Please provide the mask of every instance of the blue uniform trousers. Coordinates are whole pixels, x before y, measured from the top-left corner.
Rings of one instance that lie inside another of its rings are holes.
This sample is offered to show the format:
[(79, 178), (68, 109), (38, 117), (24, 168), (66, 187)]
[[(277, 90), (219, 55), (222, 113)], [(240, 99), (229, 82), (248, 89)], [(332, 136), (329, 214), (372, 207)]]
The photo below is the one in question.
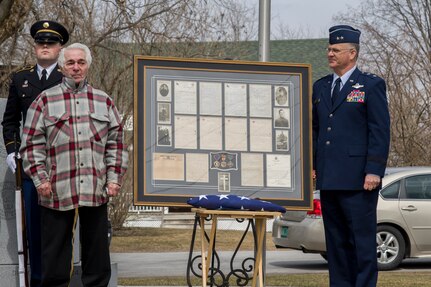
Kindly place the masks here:
[(331, 287), (371, 287), (376, 286), (378, 274), (377, 265), (376, 242), (377, 223), (376, 214), (376, 210), (378, 198), (378, 190), (371, 191), (359, 190), (321, 190), (321, 196), (322, 212), (324, 223), (328, 263)]
[(37, 287), (41, 286), (41, 277), (42, 279), (41, 270), (41, 222), (40, 207), (38, 204), (38, 200), (37, 191), (31, 179), (23, 179), (22, 184), (24, 199), (25, 217), (29, 259), (30, 263), (30, 287)]

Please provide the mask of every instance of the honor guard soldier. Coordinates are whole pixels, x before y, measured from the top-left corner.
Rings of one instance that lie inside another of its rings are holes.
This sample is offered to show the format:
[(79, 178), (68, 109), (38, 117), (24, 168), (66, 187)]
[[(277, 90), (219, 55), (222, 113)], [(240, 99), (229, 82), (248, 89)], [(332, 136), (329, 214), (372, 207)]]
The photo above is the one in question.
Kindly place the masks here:
[[(30, 66), (22, 69), (12, 75), (7, 103), (2, 122), (4, 143), (8, 154), (7, 159), (7, 165), (14, 173), (16, 168), (15, 155), (21, 145), (20, 128), (20, 122), (25, 123), (27, 110), (30, 105), (37, 96), (44, 90), (61, 83), (63, 76), (57, 64), (59, 53), (63, 45), (67, 43), (69, 35), (65, 27), (58, 23), (53, 21), (44, 20), (36, 22), (32, 25), (30, 31), (31, 35), (34, 39), (34, 51), (36, 55), (36, 65)], [(29, 250), (30, 267), (31, 271), (30, 282), (31, 287), (41, 286), (41, 269), (40, 208), (38, 204), (37, 192), (31, 179), (23, 174), (23, 179), (22, 187), (24, 195), (24, 202), (27, 238)]]
[(378, 273), (377, 269), (376, 238), (377, 227), (376, 210), (381, 180), (384, 175), (389, 151), (390, 133), (390, 121), (385, 81), (376, 75), (361, 72), (357, 67), (360, 31), (347, 25), (338, 25), (329, 29), (329, 44), (327, 50), (328, 63), (334, 73), (314, 82), (312, 99), (313, 109), (313, 175), (316, 180), (316, 187), (320, 192), (325, 233), (330, 282), (330, 287), (376, 287)]

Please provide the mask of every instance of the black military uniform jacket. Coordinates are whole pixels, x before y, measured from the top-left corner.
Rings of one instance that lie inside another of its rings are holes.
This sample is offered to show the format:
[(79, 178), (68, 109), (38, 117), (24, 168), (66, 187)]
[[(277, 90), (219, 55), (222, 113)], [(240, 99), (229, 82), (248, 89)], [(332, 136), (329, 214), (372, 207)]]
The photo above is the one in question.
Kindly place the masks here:
[(25, 68), (13, 74), (10, 86), (6, 109), (5, 110), (2, 123), (3, 127), (3, 136), (6, 149), (8, 154), (15, 152), (19, 147), (21, 143), (20, 134), (20, 120), (24, 126), (27, 110), (33, 101), (42, 91), (61, 83), (63, 75), (57, 65), (51, 73), (43, 86), (37, 72), (37, 65)]

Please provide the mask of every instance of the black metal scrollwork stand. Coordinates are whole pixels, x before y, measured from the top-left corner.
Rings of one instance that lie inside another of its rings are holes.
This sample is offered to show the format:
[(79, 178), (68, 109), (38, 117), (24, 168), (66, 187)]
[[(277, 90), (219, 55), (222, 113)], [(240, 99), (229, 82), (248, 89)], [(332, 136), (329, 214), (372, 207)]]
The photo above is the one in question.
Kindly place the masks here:
[[(236, 278), (235, 281), (238, 286), (246, 286), (253, 278), (253, 274), (255, 266), (256, 257), (247, 257), (242, 259), (238, 259), (237, 256), (243, 242), (251, 226), (254, 241), (255, 251), (256, 255), (257, 238), (255, 224), (253, 219), (249, 217), (247, 226), (238, 244), (237, 245), (230, 261), (230, 268), (229, 272), (221, 270), (220, 258), (215, 247), (216, 240), (214, 240), (212, 248), (213, 250), (211, 261), (211, 265), (209, 268), (208, 280), (207, 285), (209, 286), (226, 287), (230, 286), (229, 282), (231, 278)], [(200, 222), (200, 216), (196, 214), (194, 223), (189, 255), (186, 274), (188, 286), (192, 287), (191, 278), (191, 274), (199, 278), (202, 278), (202, 272), (204, 272), (202, 265), (202, 254), (193, 257), (194, 246), (196, 234), (197, 226)], [(210, 239), (204, 228), (201, 225), (201, 232), (204, 232), (206, 240), (209, 244)], [(212, 221), (212, 216), (206, 216), (205, 221)], [(246, 220), (237, 218), (236, 221), (242, 223)]]

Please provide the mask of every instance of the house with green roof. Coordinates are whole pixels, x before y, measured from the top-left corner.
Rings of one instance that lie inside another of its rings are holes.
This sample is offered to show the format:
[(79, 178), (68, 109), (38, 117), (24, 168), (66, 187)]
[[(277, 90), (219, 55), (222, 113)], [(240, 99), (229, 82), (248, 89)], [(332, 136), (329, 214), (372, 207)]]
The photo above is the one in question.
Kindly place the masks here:
[[(326, 75), (331, 73), (326, 56), (326, 50), (328, 43), (328, 38), (322, 39), (310, 39), (288, 40), (276, 40), (270, 41), (270, 62), (282, 62), (306, 64), (311, 64), (312, 70), (312, 78), (313, 82)], [(248, 42), (244, 42), (249, 52), (247, 56), (241, 59), (244, 60), (248, 60), (257, 61), (259, 48), (257, 41), (252, 41)]]

